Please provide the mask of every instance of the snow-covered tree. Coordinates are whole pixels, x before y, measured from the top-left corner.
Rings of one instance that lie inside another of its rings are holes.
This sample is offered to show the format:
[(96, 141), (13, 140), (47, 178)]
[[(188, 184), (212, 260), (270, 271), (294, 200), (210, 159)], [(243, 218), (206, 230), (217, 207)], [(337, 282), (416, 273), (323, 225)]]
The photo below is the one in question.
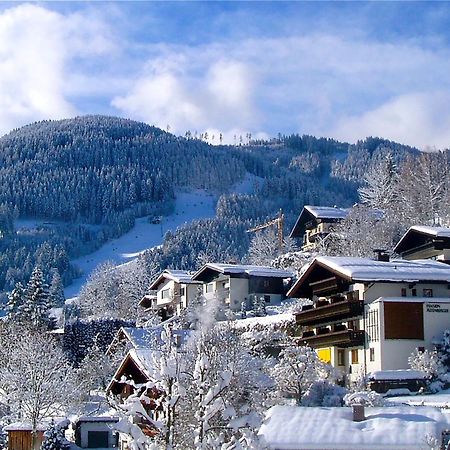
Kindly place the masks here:
[(307, 346), (300, 346), (285, 339), (284, 346), (280, 353), (278, 362), (271, 371), (271, 375), (275, 383), (276, 387), (275, 395), (279, 398), (293, 398), (297, 404), (301, 405), (305, 396), (317, 381), (324, 380), (334, 381), (335, 374), (332, 367), (322, 362), (313, 349)]
[(22, 320), (27, 322), (36, 327), (46, 327), (50, 323), (49, 314), (49, 310), (50, 308), (48, 286), (45, 281), (43, 273), (40, 267), (36, 266), (33, 271), (25, 290), (24, 301), (22, 305), (18, 309), (18, 314), (20, 314)]
[(69, 424), (69, 420), (65, 420), (58, 423), (52, 422), (50, 426), (44, 433), (44, 439), (41, 446), (40, 450), (68, 450), (70, 447), (70, 442), (65, 438), (64, 431), (68, 428)]
[(79, 398), (79, 388), (74, 371), (68, 362), (62, 350), (51, 337), (44, 333), (38, 331), (11, 326), (2, 330), (0, 350), (0, 387), (1, 397), (10, 405), (12, 418), (30, 421), (34, 436), (39, 424), (45, 419), (64, 414), (67, 407), (77, 402)]
[(248, 255), (248, 259), (251, 264), (260, 265), (271, 265), (271, 261), (279, 255), (280, 251), (277, 234), (273, 228), (270, 228), (266, 230), (256, 232), (251, 240)]
[(11, 319), (15, 317), (22, 306), (25, 300), (25, 290), (22, 283), (18, 282), (8, 296), (8, 301), (6, 306), (7, 316)]
[(0, 423), (0, 450), (7, 450), (8, 448), (8, 435), (6, 431), (4, 429), (3, 424)]
[(60, 307), (64, 305), (65, 299), (64, 292), (64, 288), (61, 277), (57, 269), (52, 269), (52, 276), (49, 288), (49, 304), (53, 307)]
[(397, 199), (398, 193), (398, 170), (391, 153), (389, 153), (377, 164), (373, 165), (364, 178), (365, 184), (359, 190), (359, 194), (361, 199), (364, 204), (371, 208), (383, 210), (387, 208), (390, 208)]

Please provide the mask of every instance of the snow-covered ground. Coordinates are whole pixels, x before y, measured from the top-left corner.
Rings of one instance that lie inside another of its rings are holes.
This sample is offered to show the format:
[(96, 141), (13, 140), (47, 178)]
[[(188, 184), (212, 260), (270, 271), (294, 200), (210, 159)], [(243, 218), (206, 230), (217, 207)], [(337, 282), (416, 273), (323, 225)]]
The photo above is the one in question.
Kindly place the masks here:
[(450, 389), (447, 389), (435, 394), (423, 395), (404, 396), (394, 397), (390, 397), (386, 399), (388, 402), (396, 404), (405, 404), (415, 406), (432, 406), (449, 410), (450, 414)]
[(168, 231), (174, 231), (177, 227), (197, 219), (214, 217), (216, 200), (213, 196), (203, 191), (177, 193), (174, 214), (163, 218), (161, 224), (151, 224), (146, 217), (137, 219), (135, 225), (132, 230), (118, 238), (108, 242), (95, 252), (70, 261), (82, 270), (83, 275), (65, 289), (65, 295), (68, 299), (77, 295), (81, 287), (86, 281), (90, 273), (102, 262), (111, 261), (116, 264), (123, 264), (135, 258), (145, 250), (162, 244), (164, 234)]

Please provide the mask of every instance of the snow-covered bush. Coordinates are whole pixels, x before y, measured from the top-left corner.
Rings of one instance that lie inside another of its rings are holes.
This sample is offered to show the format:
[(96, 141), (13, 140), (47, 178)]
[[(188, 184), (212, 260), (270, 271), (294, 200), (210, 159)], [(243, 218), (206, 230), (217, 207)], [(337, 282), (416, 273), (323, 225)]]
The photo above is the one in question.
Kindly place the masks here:
[(362, 405), (367, 406), (384, 406), (385, 404), (384, 398), (379, 394), (373, 391), (359, 391), (357, 392), (349, 393), (345, 395), (343, 399), (346, 406)]
[(0, 450), (7, 450), (8, 446), (8, 437), (7, 433), (4, 429), (2, 424), (0, 422)]
[(421, 371), (427, 375), (429, 392), (437, 392), (443, 389), (445, 385), (449, 380), (448, 370), (447, 369), (443, 362), (443, 357), (437, 350), (429, 351), (430, 350), (420, 351), (416, 348), (408, 359), (408, 363), (413, 370)]
[(57, 424), (52, 423), (49, 429), (46, 430), (44, 434), (44, 439), (41, 446), (41, 450), (68, 450), (70, 447), (70, 443), (65, 437), (64, 433), (67, 428), (69, 424), (69, 420), (65, 420)]
[(302, 399), (302, 406), (324, 406), (333, 407), (342, 406), (344, 397), (347, 393), (347, 389), (327, 380), (316, 380), (310, 387)]

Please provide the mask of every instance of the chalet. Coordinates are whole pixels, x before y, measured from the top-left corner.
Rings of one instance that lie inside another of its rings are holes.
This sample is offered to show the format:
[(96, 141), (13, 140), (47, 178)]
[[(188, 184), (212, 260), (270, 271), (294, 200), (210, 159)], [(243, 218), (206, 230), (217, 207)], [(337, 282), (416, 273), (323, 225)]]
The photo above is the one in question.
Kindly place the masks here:
[(353, 381), (358, 375), (379, 371), (404, 369), (408, 367), (408, 357), (415, 348), (432, 349), (434, 343), (450, 325), (450, 266), (430, 260), (409, 261), (405, 260), (390, 260), (382, 254), (378, 261), (365, 258), (339, 257), (316, 257), (303, 273), (288, 293), (290, 297), (311, 299), (312, 304), (303, 306), (302, 311), (296, 314), (300, 342), (310, 345), (316, 349), (320, 357), (342, 371), (343, 375)]
[(444, 262), (450, 263), (450, 228), (426, 226), (412, 226), (403, 236), (394, 248), (394, 252), (402, 256), (402, 258), (409, 260), (422, 259), (433, 259)]
[(178, 315), (195, 297), (198, 293), (200, 282), (193, 280), (192, 276), (189, 272), (180, 270), (173, 270), (165, 269), (151, 284), (149, 290), (156, 291), (156, 295), (152, 296), (146, 296), (141, 300), (140, 305), (146, 307), (151, 307), (158, 310), (163, 320), (165, 320), (174, 315)]
[(203, 293), (206, 299), (216, 298), (233, 311), (240, 311), (242, 307), (242, 303), (245, 302), (247, 308), (251, 308), (256, 299), (264, 301), (266, 305), (276, 304), (285, 298), (288, 284), (294, 276), (293, 272), (269, 267), (250, 265), (229, 264), (207, 263), (193, 275), (192, 280), (203, 283)]
[(349, 210), (341, 208), (305, 205), (298, 218), (290, 234), (290, 238), (298, 238), (302, 240), (302, 250), (307, 251), (315, 250), (318, 240), (326, 237), (332, 229), (333, 224), (335, 224), (348, 216)]

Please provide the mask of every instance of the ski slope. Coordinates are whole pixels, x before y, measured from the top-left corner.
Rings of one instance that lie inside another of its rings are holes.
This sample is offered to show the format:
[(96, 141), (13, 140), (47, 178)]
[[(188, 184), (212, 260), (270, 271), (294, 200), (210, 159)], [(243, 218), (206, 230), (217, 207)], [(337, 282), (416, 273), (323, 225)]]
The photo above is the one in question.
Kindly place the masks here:
[[(74, 280), (72, 284), (64, 289), (66, 299), (76, 297), (92, 271), (100, 264), (109, 261), (117, 265), (130, 262), (145, 250), (162, 244), (164, 235), (168, 231), (175, 231), (178, 227), (197, 219), (211, 218), (215, 216), (215, 208), (217, 200), (213, 195), (201, 190), (187, 192), (179, 192), (176, 196), (175, 209), (172, 215), (164, 217), (161, 224), (151, 224), (146, 217), (137, 219), (134, 228), (117, 239), (109, 241), (96, 251), (82, 257), (70, 261), (84, 273), (81, 277)], [(242, 181), (232, 187), (229, 192), (240, 194), (250, 194), (254, 192), (255, 186), (261, 184), (263, 179), (254, 175), (247, 173)]]
[(216, 200), (213, 196), (203, 191), (178, 193), (176, 197), (174, 214), (163, 218), (161, 224), (149, 224), (147, 217), (136, 219), (135, 225), (130, 231), (118, 238), (109, 241), (96, 251), (82, 257), (70, 261), (84, 273), (81, 277), (73, 281), (71, 285), (66, 287), (64, 291), (67, 299), (77, 296), (82, 286), (86, 281), (92, 271), (103, 262), (110, 261), (117, 265), (129, 262), (145, 250), (162, 244), (164, 234), (168, 231), (175, 231), (177, 227), (198, 219), (214, 217)]

